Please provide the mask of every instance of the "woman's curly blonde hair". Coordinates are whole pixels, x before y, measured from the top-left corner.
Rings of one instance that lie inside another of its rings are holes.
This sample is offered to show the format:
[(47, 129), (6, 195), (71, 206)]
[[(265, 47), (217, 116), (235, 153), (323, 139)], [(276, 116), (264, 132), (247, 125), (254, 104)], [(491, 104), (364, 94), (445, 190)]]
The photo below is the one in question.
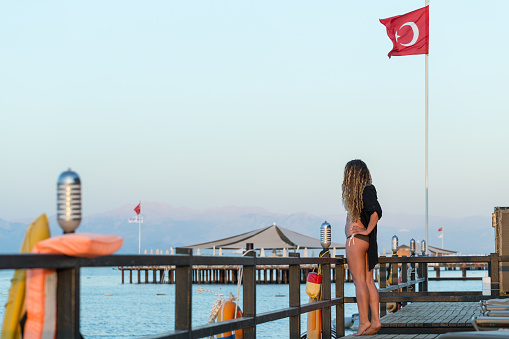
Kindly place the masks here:
[(344, 174), (344, 178), (342, 186), (342, 201), (345, 208), (349, 215), (351, 222), (356, 221), (360, 219), (360, 215), (363, 207), (363, 201), (362, 196), (364, 188), (372, 184), (372, 179), (369, 170), (364, 162), (361, 160), (356, 159), (348, 162), (345, 167)]

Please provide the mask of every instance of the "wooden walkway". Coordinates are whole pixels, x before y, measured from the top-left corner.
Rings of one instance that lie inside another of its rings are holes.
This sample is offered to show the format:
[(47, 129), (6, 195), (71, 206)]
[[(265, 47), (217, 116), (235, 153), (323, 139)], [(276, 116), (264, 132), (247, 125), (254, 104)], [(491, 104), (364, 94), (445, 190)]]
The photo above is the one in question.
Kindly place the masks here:
[[(192, 283), (201, 284), (237, 284), (239, 265), (200, 265), (192, 267)], [(167, 265), (169, 266), (121, 266), (117, 268), (122, 273), (122, 285), (125, 281), (124, 272), (128, 272), (129, 283), (133, 283), (133, 271), (139, 285), (144, 279), (144, 283), (164, 283), (175, 284), (175, 266)], [(288, 284), (289, 280), (289, 265), (256, 265), (256, 276), (257, 284)], [(300, 282), (304, 284), (309, 273), (317, 265), (300, 265)], [(347, 283), (352, 281), (351, 275), (346, 264), (345, 266), (344, 278)], [(331, 282), (335, 282), (335, 265), (331, 265)]]
[(451, 303), (443, 302), (414, 302), (402, 308), (397, 312), (388, 314), (381, 318), (382, 328), (379, 332), (381, 334), (412, 334), (416, 333), (425, 334), (438, 334), (450, 332), (467, 331), (472, 331), (473, 329), (471, 322), (472, 317), (481, 315), (481, 309), (478, 302), (455, 302)]

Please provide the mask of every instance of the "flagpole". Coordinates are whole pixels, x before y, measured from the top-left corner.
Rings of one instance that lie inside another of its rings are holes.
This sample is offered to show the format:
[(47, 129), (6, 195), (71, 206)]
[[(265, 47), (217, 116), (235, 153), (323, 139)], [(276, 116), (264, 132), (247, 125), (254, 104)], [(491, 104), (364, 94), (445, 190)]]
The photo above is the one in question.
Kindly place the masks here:
[[(428, 92), (428, 53), (425, 56), (425, 228), (426, 250), (426, 256), (428, 253), (428, 243), (429, 245), (428, 236), (428, 186), (429, 182), (428, 177), (428, 105), (429, 101)], [(429, 0), (424, 1), (427, 7), (429, 4)]]
[[(141, 221), (140, 216), (138, 213), (137, 215), (139, 226), (139, 254), (141, 254)], [(139, 203), (140, 205), (141, 203), (141, 199)]]

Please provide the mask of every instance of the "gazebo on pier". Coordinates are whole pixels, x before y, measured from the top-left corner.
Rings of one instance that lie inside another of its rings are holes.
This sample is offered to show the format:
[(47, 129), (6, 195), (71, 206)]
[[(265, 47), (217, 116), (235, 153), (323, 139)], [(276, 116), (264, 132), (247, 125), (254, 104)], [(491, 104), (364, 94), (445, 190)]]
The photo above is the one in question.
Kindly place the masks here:
[[(246, 243), (253, 243), (253, 249), (271, 249), (275, 250), (292, 249), (296, 250), (301, 249), (321, 249), (320, 240), (279, 226), (274, 223), (273, 225), (263, 228), (244, 233), (230, 237), (195, 245), (185, 246), (194, 249), (211, 249), (215, 248), (230, 249), (234, 249), (245, 248)], [(329, 248), (345, 249), (345, 244), (336, 243), (332, 242)]]

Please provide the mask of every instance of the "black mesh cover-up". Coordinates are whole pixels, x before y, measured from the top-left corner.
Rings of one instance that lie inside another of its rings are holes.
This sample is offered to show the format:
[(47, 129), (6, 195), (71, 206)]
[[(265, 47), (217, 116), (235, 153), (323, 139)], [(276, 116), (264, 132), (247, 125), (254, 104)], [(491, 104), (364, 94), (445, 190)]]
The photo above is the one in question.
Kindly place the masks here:
[[(375, 212), (377, 212), (379, 220), (382, 216), (382, 210), (377, 198), (377, 193), (375, 187), (372, 185), (365, 187), (363, 191), (363, 208), (361, 212), (360, 219), (364, 227), (367, 229), (371, 215)], [(368, 263), (368, 270), (372, 270), (378, 262), (378, 256), (377, 233), (377, 226), (375, 226), (373, 230), (369, 235)]]

